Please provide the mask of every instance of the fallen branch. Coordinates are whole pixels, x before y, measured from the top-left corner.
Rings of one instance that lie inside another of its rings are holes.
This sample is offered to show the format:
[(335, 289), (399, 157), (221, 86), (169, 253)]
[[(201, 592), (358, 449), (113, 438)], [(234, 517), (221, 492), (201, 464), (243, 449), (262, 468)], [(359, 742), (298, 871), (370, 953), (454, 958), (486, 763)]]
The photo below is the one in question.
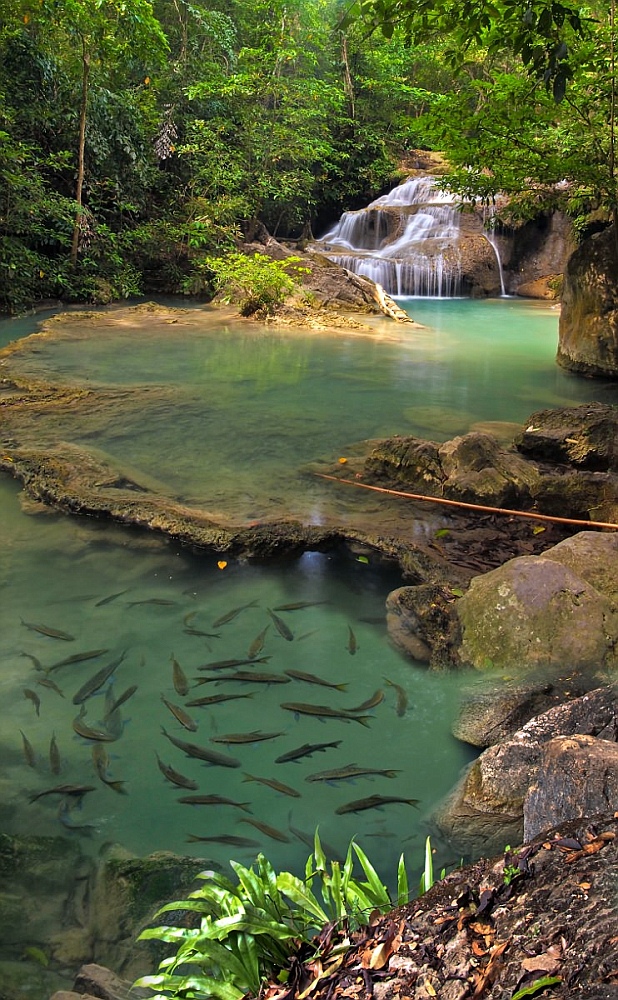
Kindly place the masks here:
[(553, 516), (523, 511), (488, 506), (417, 494), (375, 486), (326, 474), (314, 473), (320, 478), (389, 495), (475, 511), (479, 511), (569, 525), (603, 529), (618, 530), (618, 524)]

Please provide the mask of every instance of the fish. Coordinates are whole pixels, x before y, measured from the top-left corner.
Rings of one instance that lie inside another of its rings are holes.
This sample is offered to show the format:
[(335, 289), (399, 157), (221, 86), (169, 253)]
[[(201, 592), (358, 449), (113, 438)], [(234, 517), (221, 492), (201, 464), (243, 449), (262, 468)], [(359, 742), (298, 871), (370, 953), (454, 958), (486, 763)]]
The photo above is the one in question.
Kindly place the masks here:
[(95, 603), (94, 607), (99, 607), (104, 606), (112, 602), (121, 596), (128, 592), (128, 588), (120, 592), (117, 592), (108, 596), (103, 598)]
[(92, 748), (92, 756), (95, 770), (101, 781), (116, 792), (120, 794), (126, 794), (125, 782), (121, 780), (112, 780), (108, 778), (107, 773), (109, 765), (109, 758), (106, 749), (100, 745), (94, 745)]
[(75, 637), (67, 632), (57, 629), (52, 628), (43, 624), (39, 624), (27, 622), (20, 618), (21, 624), (28, 628), (28, 629), (49, 637), (69, 641), (74, 641)]
[(324, 718), (329, 718), (338, 719), (344, 721), (357, 721), (367, 728), (372, 718), (371, 716), (364, 716), (349, 714), (342, 710), (333, 709), (329, 706), (298, 703), (282, 703), (280, 707), (298, 714), (302, 714)]
[(358, 706), (345, 710), (352, 713), (365, 711), (378, 705), (384, 700), (384, 692), (379, 688), (372, 696)]
[(186, 777), (169, 765), (164, 764), (156, 753), (158, 766), (161, 772), (169, 781), (178, 786), (191, 790), (197, 790), (199, 786), (197, 782), (192, 779)]
[(203, 842), (218, 843), (236, 847), (243, 847), (250, 848), (259, 847), (260, 843), (252, 839), (233, 835), (223, 835), (201, 836), (190, 834), (187, 837), (187, 842)]
[(329, 601), (324, 600), (322, 601), (302, 601), (294, 602), (277, 606), (272, 610), (276, 611), (287, 611), (289, 612), (329, 603)]
[(291, 678), (342, 691), (347, 689), (347, 683), (334, 683), (307, 672), (290, 669), (283, 672)]
[(297, 637), (296, 641), (299, 642), (303, 640), (308, 638), (319, 631), (319, 629), (313, 629)]
[(349, 780), (357, 777), (377, 775), (393, 778), (401, 771), (390, 769), (378, 769), (358, 767), (356, 764), (349, 764), (344, 767), (320, 772), (308, 776), (304, 779), (309, 782), (315, 782), (319, 781), (327, 782)]
[(163, 735), (178, 748), (184, 752), (187, 756), (202, 760), (214, 766), (237, 767), (241, 767), (241, 762), (236, 759), (204, 747), (185, 742), (174, 737), (167, 733), (163, 726), (162, 728)]
[(36, 683), (39, 685), (54, 691), (60, 696), (64, 698), (64, 694), (57, 684), (49, 677), (45, 676), (36, 680)]
[(318, 752), (322, 752), (330, 748), (338, 748), (343, 741), (339, 740), (334, 742), (311, 744), (307, 743), (284, 754), (275, 759), (275, 763), (282, 763), (295, 761), (305, 757), (309, 757)]
[(388, 796), (374, 795), (369, 797), (350, 802), (339, 807), (335, 810), (336, 814), (341, 815), (349, 813), (358, 812), (374, 808), (380, 808), (384, 805), (398, 803), (406, 804), (418, 808), (418, 799), (393, 796)]
[(250, 824), (270, 838), (280, 842), (289, 843), (289, 838), (281, 831), (261, 821), (251, 818), (243, 818), (238, 822)]
[(107, 722), (110, 717), (137, 691), (137, 685), (132, 685), (124, 691), (118, 698), (112, 701), (109, 707), (106, 705), (105, 713), (103, 721)]
[(95, 790), (95, 786), (88, 785), (62, 784), (28, 796), (31, 803), (43, 797), (54, 794), (75, 796), (82, 797), (90, 791)]
[(247, 812), (251, 813), (250, 803), (246, 802), (239, 802), (216, 794), (211, 795), (202, 795), (186, 796), (180, 797), (177, 801), (184, 804), (197, 805), (227, 805), (235, 807)]
[(50, 742), (49, 753), (50, 769), (53, 774), (59, 774), (61, 770), (61, 762), (60, 755), (55, 736), (53, 732)]
[(189, 612), (183, 616), (183, 625), (187, 628), (189, 628), (192, 621), (196, 616), (198, 612), (196, 609)]
[(294, 635), (285, 622), (269, 608), (266, 608), (277, 630), (282, 637), (288, 641), (293, 641)]
[(86, 739), (107, 742), (115, 741), (117, 736), (107, 731), (90, 728), (83, 720), (85, 713), (85, 707), (83, 703), (79, 715), (72, 720), (72, 727), (76, 733)]
[(187, 695), (189, 688), (188, 679), (172, 652), (171, 659), (173, 670), (173, 685), (176, 693), (183, 697)]
[(250, 665), (256, 663), (266, 663), (273, 657), (270, 655), (257, 658), (252, 658), (230, 659), (210, 662), (197, 667), (198, 671), (216, 671), (224, 669), (229, 669), (245, 665)]
[(190, 627), (185, 627), (183, 631), (187, 634), (207, 638), (220, 638), (220, 633), (213, 633), (200, 630)]
[(349, 635), (347, 647), (348, 651), (351, 655), (355, 655), (358, 647), (356, 638), (351, 626), (348, 625)]
[(399, 685), (384, 677), (386, 683), (396, 691), (396, 712), (397, 716), (402, 717), (404, 716), (408, 705), (408, 699), (407, 694), (403, 688)]
[(24, 755), (27, 765), (33, 768), (36, 767), (36, 757), (33, 746), (23, 732), (20, 730), (23, 746)]
[(233, 744), (241, 744), (259, 742), (276, 738), (285, 734), (282, 732), (276, 732), (266, 733), (259, 731), (254, 731), (247, 733), (232, 733), (217, 737), (211, 737), (209, 742)]
[(193, 732), (197, 731), (198, 726), (190, 716), (180, 707), (168, 701), (162, 693), (160, 698), (179, 723), (186, 729)]
[(24, 689), (24, 696), (33, 703), (37, 716), (40, 716), (40, 704), (41, 704), (39, 696), (35, 692), (28, 688)]
[(222, 675), (218, 677), (206, 678), (195, 678), (199, 685), (211, 682), (234, 681), (260, 683), (268, 684), (273, 683), (289, 683), (291, 678), (277, 674), (262, 672), (238, 671), (234, 673)]
[(46, 668), (43, 667), (39, 659), (35, 656), (29, 653), (23, 652), (20, 655), (27, 658), (31, 660), (35, 669), (41, 672), (47, 672)]
[(275, 779), (261, 777), (252, 775), (244, 772), (243, 782), (254, 781), (260, 783), (286, 795), (293, 797), (301, 797), (301, 794), (297, 791), (289, 786)]
[(258, 605), (258, 600), (253, 601), (230, 610), (212, 622), (212, 627), (216, 628), (231, 621), (244, 610)]
[(64, 666), (71, 665), (75, 663), (81, 662), (100, 657), (110, 650), (106, 647), (105, 649), (101, 649), (86, 651), (82, 653), (78, 653), (57, 662), (50, 666), (46, 672), (48, 673)]
[(105, 683), (124, 659), (127, 651), (123, 651), (119, 657), (103, 668), (90, 678), (76, 693), (73, 697), (72, 701), (75, 705), (83, 703)]
[(174, 600), (163, 599), (159, 598), (152, 598), (128, 602), (126, 606), (131, 607), (148, 605), (169, 607), (170, 606), (176, 606), (178, 602)]
[(231, 700), (245, 699), (254, 697), (254, 692), (241, 694), (221, 694), (199, 698), (186, 702), (186, 707), (202, 707), (225, 702)]
[(58, 809), (58, 819), (67, 830), (72, 830), (81, 831), (88, 835), (97, 828), (94, 824), (81, 824), (75, 823), (70, 819), (71, 809), (70, 802), (66, 799), (62, 799), (59, 804)]
[(253, 662), (264, 647), (265, 637), (270, 625), (267, 625), (255, 638), (251, 643), (248, 650), (248, 658), (250, 662)]

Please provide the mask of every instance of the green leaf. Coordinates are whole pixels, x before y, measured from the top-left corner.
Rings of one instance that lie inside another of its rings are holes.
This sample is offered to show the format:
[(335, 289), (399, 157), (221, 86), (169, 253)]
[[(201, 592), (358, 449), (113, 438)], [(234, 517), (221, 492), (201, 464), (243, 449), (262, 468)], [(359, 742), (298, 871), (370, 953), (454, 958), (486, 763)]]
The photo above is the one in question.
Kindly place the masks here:
[(386, 887), (381, 881), (366, 855), (358, 845), (354, 842), (353, 847), (368, 880), (369, 886), (375, 897), (372, 901), (376, 906), (390, 905), (391, 901)]
[(290, 898), (295, 905), (301, 907), (305, 912), (310, 914), (323, 924), (327, 924), (329, 919), (328, 915), (319, 904), (315, 896), (300, 879), (288, 872), (283, 872), (278, 875), (277, 880), (277, 885), (280, 891)]
[(538, 991), (547, 987), (556, 985), (562, 982), (562, 977), (555, 977), (547, 976), (536, 980), (531, 984), (519, 990), (514, 994), (512, 995), (511, 1000), (523, 1000), (523, 998), (532, 996)]
[(402, 853), (399, 858), (397, 876), (397, 906), (404, 906), (409, 900), (409, 887), (407, 873), (404, 858), (404, 854)]

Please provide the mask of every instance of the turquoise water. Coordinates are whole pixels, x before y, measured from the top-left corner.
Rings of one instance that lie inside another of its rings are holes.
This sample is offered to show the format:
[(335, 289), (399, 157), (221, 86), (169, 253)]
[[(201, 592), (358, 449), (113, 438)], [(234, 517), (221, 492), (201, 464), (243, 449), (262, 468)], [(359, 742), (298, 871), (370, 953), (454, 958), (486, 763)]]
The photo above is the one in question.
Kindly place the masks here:
[[(138, 854), (167, 849), (224, 864), (231, 855), (247, 861), (262, 848), (277, 866), (299, 869), (309, 851), (298, 834), (310, 835), (317, 823), (326, 842), (341, 854), (354, 835), (382, 870), (393, 870), (402, 845), (419, 864), (432, 810), (453, 784), (472, 753), (449, 735), (462, 677), (429, 673), (391, 648), (385, 630), (384, 599), (401, 581), (395, 572), (350, 555), (311, 553), (272, 567), (230, 563), (219, 568), (216, 557), (193, 555), (151, 534), (19, 505), (19, 487), (8, 478), (0, 479), (3, 543), (0, 548), (2, 741), (2, 829), (78, 837), (89, 851), (112, 839)], [(193, 310), (183, 325), (74, 338), (54, 344), (41, 339), (24, 363), (29, 371), (54, 380), (152, 390), (91, 424), (70, 414), (36, 424), (37, 441), (68, 441), (99, 449), (136, 472), (156, 479), (173, 495), (242, 519), (290, 512), (317, 521), (333, 510), (330, 489), (302, 470), (308, 462), (335, 461), (361, 440), (399, 432), (443, 440), (486, 421), (523, 421), (536, 408), (600, 399), (618, 403), (618, 387), (572, 377), (555, 367), (557, 314), (546, 306), (514, 301), (414, 301), (407, 305), (424, 330), (372, 320), (370, 337), (352, 331), (331, 335), (227, 323)], [(107, 780), (125, 782), (122, 792), (101, 781), (93, 763), (92, 746), (72, 729), (80, 707), (71, 700), (87, 680), (124, 653), (112, 677), (86, 703), (86, 724), (101, 728), (110, 682), (116, 697), (134, 685), (138, 688), (122, 708), (121, 735), (108, 745)], [(196, 685), (205, 663), (246, 656), (265, 628), (263, 651), (269, 662), (242, 669), (272, 672), (287, 682), (264, 684), (228, 680)], [(384, 701), (367, 711), (367, 725), (336, 719), (318, 719), (281, 708), (285, 702), (353, 708), (381, 690)], [(334, 784), (306, 781), (311, 774), (351, 764), (398, 772)], [(94, 785), (79, 810), (63, 813), (56, 794), (29, 801), (33, 794), (64, 783)], [(238, 767), (207, 766), (171, 744), (161, 729), (178, 739), (233, 755)], [(106, 648), (100, 657), (57, 668), (50, 675), (62, 693), (44, 686), (35, 660), (45, 668), (72, 654)], [(419, 800), (342, 814), (335, 810), (373, 794)], [(339, 743), (296, 763), (276, 763), (276, 758), (304, 743)], [(185, 794), (221, 795), (246, 804), (246, 808), (179, 803)], [(313, 606), (280, 614), (294, 638), (283, 639), (267, 609), (299, 600)], [(244, 836), (257, 842), (248, 850), (187, 840), (199, 836)], [(180, 790), (162, 776), (155, 755), (198, 785), (197, 791)], [(228, 746), (211, 740), (256, 731), (280, 734), (262, 742)], [(285, 670), (306, 672), (348, 687), (344, 692), (287, 676)], [(187, 707), (188, 700), (215, 694), (250, 695), (208, 707)], [(198, 729), (185, 731), (160, 696), (189, 712)], [(184, 696), (174, 688), (172, 657), (194, 687)], [(293, 796), (244, 778), (248, 775), (282, 782), (300, 794)], [(0, 342), (28, 332), (28, 325), (0, 324)], [(242, 821), (266, 822), (288, 838), (282, 842)], [(53, 735), (60, 751), (60, 773), (52, 774), (48, 751)], [(386, 680), (403, 688), (408, 703), (403, 715), (396, 714), (395, 690)], [(23, 623), (65, 631), (73, 640), (48, 637)], [(20, 729), (34, 748), (35, 767), (25, 759)], [(251, 605), (220, 627), (212, 623), (241, 605)], [(354, 516), (347, 496), (336, 511), (339, 517)], [(26, 689), (41, 698), (39, 715)], [(358, 648), (350, 653), (350, 629)]]

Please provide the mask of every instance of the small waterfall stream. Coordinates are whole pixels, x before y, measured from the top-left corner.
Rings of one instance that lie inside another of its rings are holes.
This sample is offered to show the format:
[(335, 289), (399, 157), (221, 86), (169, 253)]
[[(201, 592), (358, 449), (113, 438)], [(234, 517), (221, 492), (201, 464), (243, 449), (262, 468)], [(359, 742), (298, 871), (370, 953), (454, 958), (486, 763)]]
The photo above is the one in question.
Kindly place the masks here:
[(324, 235), (316, 246), (330, 258), (353, 272), (370, 278), (381, 285), (387, 293), (398, 296), (453, 297), (460, 294), (461, 280), (461, 259), (458, 245), (460, 218), (454, 196), (438, 189), (433, 176), (421, 176), (408, 179), (387, 194), (377, 199), (364, 209), (345, 213), (334, 227)]
[(484, 234), (488, 242), (493, 248), (496, 258), (499, 274), (501, 293), (501, 297), (507, 297), (504, 278), (504, 274), (500, 250), (495, 233), (495, 206), (491, 206), (483, 212)]

